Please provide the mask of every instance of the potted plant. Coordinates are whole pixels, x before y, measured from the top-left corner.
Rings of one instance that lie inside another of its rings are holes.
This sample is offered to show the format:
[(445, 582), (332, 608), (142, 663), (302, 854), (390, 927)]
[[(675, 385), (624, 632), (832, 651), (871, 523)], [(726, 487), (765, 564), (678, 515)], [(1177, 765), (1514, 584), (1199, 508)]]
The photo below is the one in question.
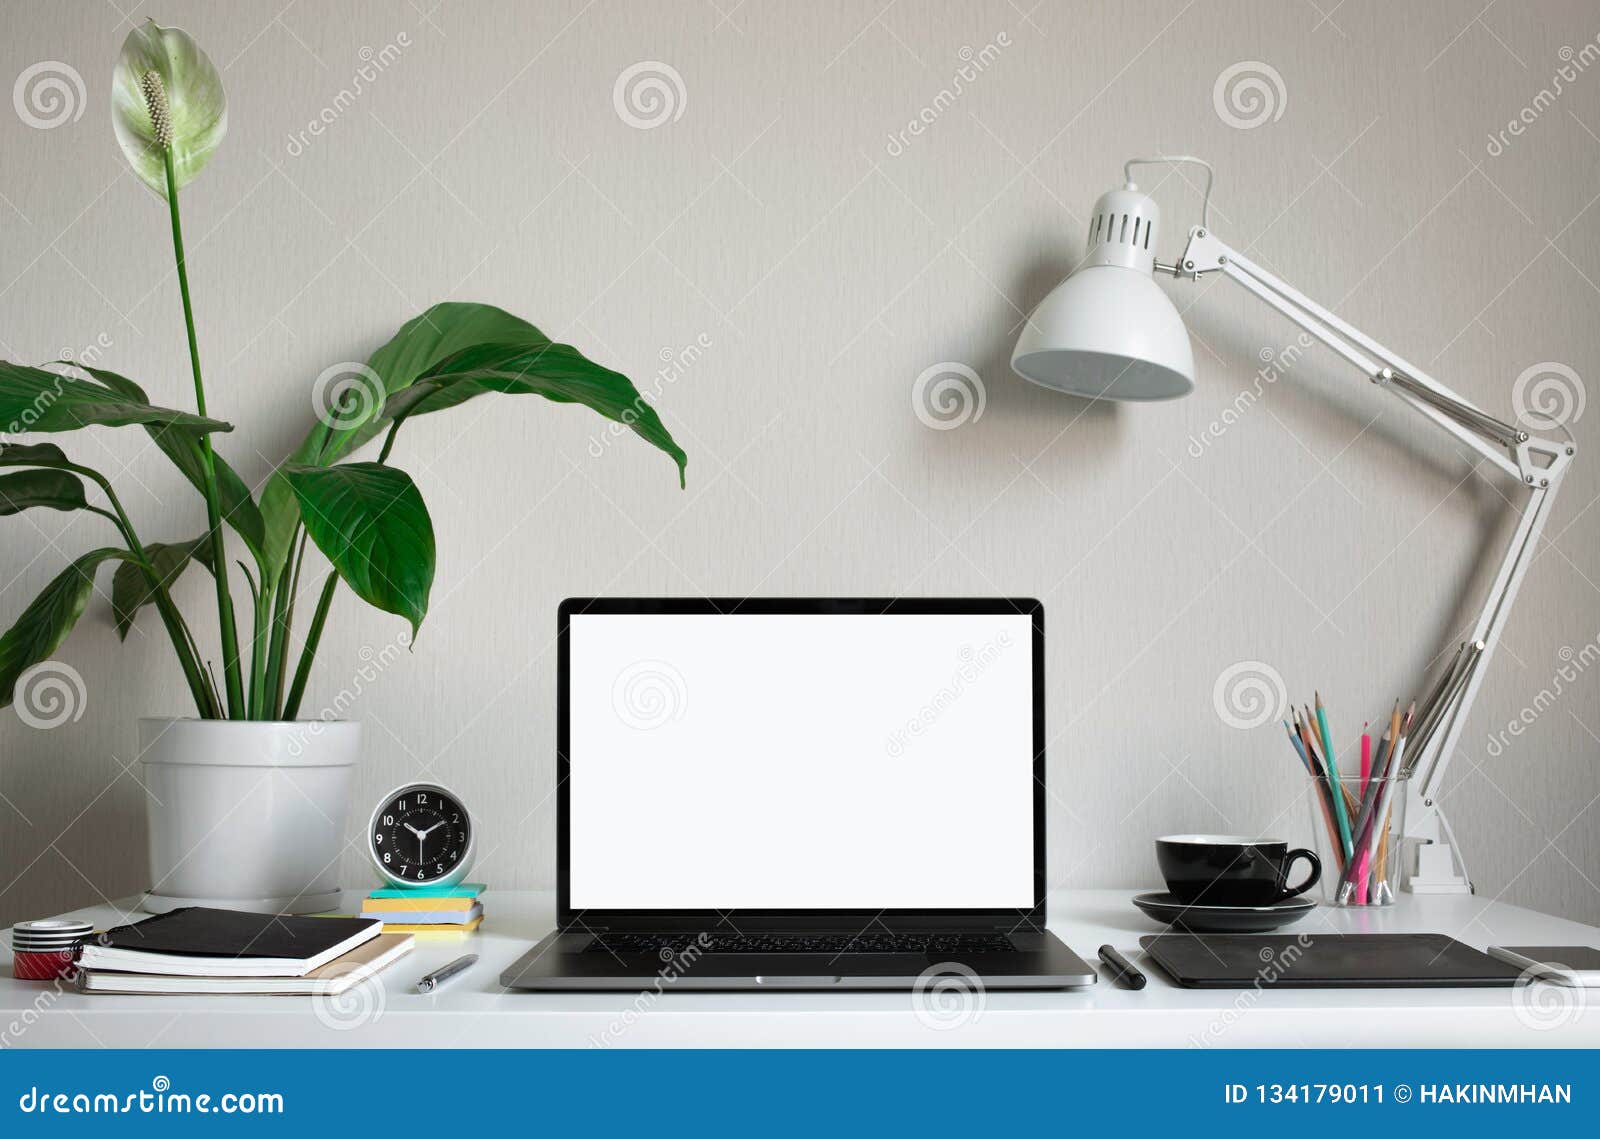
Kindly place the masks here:
[[(429, 512), (409, 475), (388, 461), (404, 423), (486, 393), (527, 394), (585, 406), (623, 425), (674, 459), (682, 486), (686, 455), (630, 381), (498, 307), (468, 303), (439, 303), (410, 321), (331, 392), (318, 393), (325, 412), (293, 454), (264, 480), (259, 497), (214, 448), (213, 436), (233, 430), (209, 411), (183, 248), (178, 191), (200, 172), (225, 136), (228, 114), (220, 77), (208, 57), (186, 33), (148, 23), (128, 36), (113, 74), (113, 122), (120, 147), (135, 172), (167, 205), (193, 383), (194, 411), (156, 406), (136, 382), (101, 367), (41, 368), (0, 361), (0, 516), (34, 508), (89, 511), (106, 519), (115, 538), (67, 565), (0, 638), (0, 707), (10, 703), (23, 675), (48, 660), (83, 613), (102, 565), (115, 562), (111, 609), (122, 637), (148, 606), (164, 628), (194, 704), (194, 717), (141, 720), (140, 754), (147, 773), (151, 886), (144, 907), (157, 911), (197, 903), (309, 913), (333, 906), (351, 770), (357, 758), (358, 724), (301, 718), (310, 673), (340, 581), (366, 603), (406, 619), (413, 635), (425, 617), (436, 562)], [(184, 542), (143, 542), (108, 478), (51, 443), (3, 441), (9, 436), (70, 431), (89, 426), (141, 427), (203, 497), (206, 530)], [(171, 584), (195, 563), (214, 580), (216, 656), (171, 597)], [(331, 562), (296, 649), (300, 589), (309, 542)], [(357, 449), (382, 437), (375, 460), (353, 461)], [(233, 589), (242, 577), (249, 603)]]

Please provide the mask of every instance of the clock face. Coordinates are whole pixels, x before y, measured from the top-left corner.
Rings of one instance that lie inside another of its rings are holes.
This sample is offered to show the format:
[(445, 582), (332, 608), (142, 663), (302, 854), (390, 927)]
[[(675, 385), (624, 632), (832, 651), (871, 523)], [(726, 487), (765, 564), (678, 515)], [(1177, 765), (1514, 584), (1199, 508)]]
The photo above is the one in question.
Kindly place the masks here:
[(369, 849), (383, 874), (400, 884), (428, 884), (447, 879), (460, 867), (470, 850), (472, 837), (467, 812), (450, 793), (434, 785), (412, 785), (395, 792), (374, 814), (369, 836)]

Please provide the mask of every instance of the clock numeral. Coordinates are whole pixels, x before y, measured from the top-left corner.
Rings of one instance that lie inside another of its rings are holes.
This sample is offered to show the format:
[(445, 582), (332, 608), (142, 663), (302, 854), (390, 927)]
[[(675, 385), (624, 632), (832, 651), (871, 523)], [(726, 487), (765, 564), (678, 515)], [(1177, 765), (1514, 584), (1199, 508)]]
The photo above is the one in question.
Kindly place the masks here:
[(424, 804), (428, 802), (428, 796), (426, 792), (418, 792), (416, 797), (419, 804)]
[(393, 826), (395, 822), (395, 817), (391, 814), (386, 814), (383, 818), (383, 825), (388, 826)]
[(374, 833), (374, 840), (375, 844), (381, 846), (384, 840), (384, 836), (383, 832), (379, 831)]
[(389, 864), (391, 861), (391, 856), (389, 852), (384, 852), (383, 858), (384, 864)]

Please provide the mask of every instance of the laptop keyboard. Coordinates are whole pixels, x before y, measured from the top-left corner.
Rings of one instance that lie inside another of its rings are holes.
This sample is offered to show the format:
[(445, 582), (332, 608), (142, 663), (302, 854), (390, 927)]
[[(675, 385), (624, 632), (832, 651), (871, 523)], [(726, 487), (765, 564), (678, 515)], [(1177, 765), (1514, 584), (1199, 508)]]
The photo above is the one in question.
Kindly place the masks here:
[(583, 952), (608, 952), (619, 956), (627, 954), (651, 954), (664, 960), (693, 950), (705, 954), (783, 953), (850, 954), (871, 953), (919, 953), (945, 955), (1016, 951), (1009, 937), (998, 933), (961, 933), (941, 932), (913, 933), (870, 932), (857, 934), (747, 933), (665, 934), (612, 932), (597, 934)]

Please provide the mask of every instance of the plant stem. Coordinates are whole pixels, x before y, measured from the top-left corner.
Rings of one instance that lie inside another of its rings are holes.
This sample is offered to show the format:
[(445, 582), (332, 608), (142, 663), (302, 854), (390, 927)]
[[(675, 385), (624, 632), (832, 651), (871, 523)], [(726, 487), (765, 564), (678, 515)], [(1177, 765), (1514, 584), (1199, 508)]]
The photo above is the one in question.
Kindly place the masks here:
[(97, 471), (71, 464), (69, 468), (88, 477), (98, 485), (112, 507), (114, 513), (91, 507), (93, 511), (110, 519), (117, 527), (152, 591), (153, 598), (178, 658), (201, 718), (211, 718), (219, 714), (214, 692), (201, 669), (193, 645), (193, 638), (181, 614), (171, 600), (165, 583), (157, 577), (154, 566), (149, 560), (128, 516), (108, 480)]
[(293, 535), (290, 541), (291, 553), (285, 568), (287, 577), (281, 577), (275, 597), (271, 643), (267, 668), (267, 685), (265, 715), (274, 720), (281, 718), (288, 653), (288, 643), (292, 629), (301, 566), (303, 561), (306, 538), (302, 531), (297, 544)]
[(291, 689), (284, 708), (283, 719), (290, 722), (296, 718), (308, 679), (311, 666), (315, 656), (338, 580), (337, 571), (330, 571), (322, 589), (306, 638)]
[(268, 676), (267, 655), (274, 601), (274, 591), (263, 581), (254, 609), (254, 624), (252, 640), (251, 684), (249, 717), (254, 720), (270, 719), (264, 703)]
[[(228, 694), (228, 713), (231, 718), (243, 719), (246, 711), (233, 603), (229, 587), (225, 538), (222, 529), (213, 447), (209, 432), (201, 435), (205, 483), (205, 498), (217, 601), (225, 680)], [(175, 259), (183, 307), (198, 415), (207, 416), (206, 403), (183, 246), (176, 182), (170, 149), (163, 149), (163, 156)]]

